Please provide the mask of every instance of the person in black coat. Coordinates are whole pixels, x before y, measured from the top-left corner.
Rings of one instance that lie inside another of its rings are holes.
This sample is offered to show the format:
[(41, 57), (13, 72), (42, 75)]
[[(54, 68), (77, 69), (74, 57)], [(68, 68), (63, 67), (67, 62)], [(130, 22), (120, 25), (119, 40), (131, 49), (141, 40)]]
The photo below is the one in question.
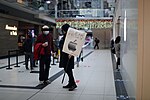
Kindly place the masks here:
[(64, 70), (67, 74), (69, 78), (69, 83), (65, 86), (62, 87), (64, 88), (69, 88), (69, 91), (73, 91), (77, 86), (75, 82), (72, 69), (74, 69), (74, 56), (72, 56), (62, 51), (63, 47), (67, 32), (70, 26), (69, 24), (64, 24), (61, 28), (64, 36), (62, 37), (59, 43), (60, 53), (60, 61), (59, 66), (60, 68), (64, 68)]
[(34, 66), (33, 62), (34, 63), (33, 57), (32, 46), (32, 36), (29, 32), (27, 35), (27, 38), (24, 43), (23, 46), (24, 51), (25, 55), (25, 66), (27, 70), (29, 70), (28, 66), (28, 62), (30, 58), (30, 66), (32, 71), (33, 69), (33, 64)]
[(98, 45), (100, 41), (99, 40), (98, 38), (95, 38), (94, 42), (95, 40), (95, 44), (94, 48), (95, 50), (97, 46), (97, 49), (99, 49), (99, 45)]

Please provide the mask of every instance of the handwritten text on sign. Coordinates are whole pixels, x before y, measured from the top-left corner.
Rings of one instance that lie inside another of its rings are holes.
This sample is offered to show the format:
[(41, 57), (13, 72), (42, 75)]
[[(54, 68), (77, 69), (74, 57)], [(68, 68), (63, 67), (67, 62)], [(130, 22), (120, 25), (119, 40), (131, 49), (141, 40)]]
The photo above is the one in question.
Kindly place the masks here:
[(63, 48), (63, 52), (65, 52), (71, 55), (75, 56), (79, 56), (80, 53), (83, 45), (84, 45), (85, 39), (87, 33), (83, 31), (81, 31), (71, 28), (69, 28), (66, 36), (65, 42)]

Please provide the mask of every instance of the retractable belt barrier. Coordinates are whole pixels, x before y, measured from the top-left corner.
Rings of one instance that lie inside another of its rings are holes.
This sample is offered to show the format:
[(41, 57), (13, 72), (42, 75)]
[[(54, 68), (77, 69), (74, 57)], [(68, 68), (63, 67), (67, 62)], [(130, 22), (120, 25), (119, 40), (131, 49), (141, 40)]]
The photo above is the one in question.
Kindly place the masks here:
[(53, 56), (52, 54), (53, 59), (53, 63), (50, 65), (56, 65), (55, 62), (55, 55), (56, 57), (55, 53)]
[(78, 58), (77, 56), (77, 67), (79, 67), (79, 64), (80, 60), (83, 61), (83, 57), (81, 57), (81, 53), (83, 56), (83, 48), (87, 47), (91, 42), (91, 41), (82, 46), (82, 49), (80, 54)]
[(16, 66), (13, 67), (21, 67), (19, 66), (18, 65), (18, 60), (19, 50), (9, 50), (8, 53), (8, 67), (5, 69), (13, 69), (11, 68), (10, 67), (10, 57), (12, 56), (11, 53), (15, 52), (14, 56), (15, 54), (16, 56)]

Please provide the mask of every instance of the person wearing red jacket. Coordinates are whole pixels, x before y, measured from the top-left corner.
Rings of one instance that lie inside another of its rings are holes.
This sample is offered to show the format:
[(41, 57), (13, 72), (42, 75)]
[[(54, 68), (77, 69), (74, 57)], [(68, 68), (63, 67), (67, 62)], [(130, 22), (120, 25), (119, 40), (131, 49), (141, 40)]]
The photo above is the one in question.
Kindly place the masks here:
[(39, 78), (40, 84), (47, 84), (51, 83), (49, 79), (48, 80), (50, 67), (51, 57), (51, 52), (55, 53), (54, 52), (54, 48), (53, 41), (52, 33), (53, 29), (48, 27), (49, 26), (44, 25), (42, 28), (42, 33), (40, 34), (39, 35), (37, 38), (35, 46), (38, 44), (38, 45), (41, 44), (40, 47), (41, 45), (42, 54), (40, 50), (39, 57), (40, 64), (39, 71)]

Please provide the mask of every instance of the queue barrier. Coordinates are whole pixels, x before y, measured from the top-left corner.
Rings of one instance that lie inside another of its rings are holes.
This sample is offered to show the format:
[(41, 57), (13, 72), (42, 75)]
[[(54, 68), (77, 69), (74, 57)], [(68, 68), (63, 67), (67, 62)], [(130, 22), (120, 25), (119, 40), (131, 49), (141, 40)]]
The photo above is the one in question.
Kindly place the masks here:
[(77, 61), (76, 65), (77, 63), (77, 67), (79, 67), (79, 62), (82, 61), (83, 61), (83, 57), (81, 57), (81, 54), (83, 56), (83, 49), (89, 45), (91, 45), (89, 44), (93, 41), (91, 41), (82, 46), (82, 49), (80, 54), (79, 57), (77, 57), (76, 63)]
[(16, 55), (16, 65), (13, 67), (20, 67), (18, 64), (18, 60), (19, 50), (9, 50), (8, 53), (8, 67), (5, 69), (11, 70), (9, 69), (13, 69), (9, 66), (11, 66), (10, 63), (10, 58), (12, 55), (12, 53), (16, 53), (13, 55)]
[(52, 55), (53, 59), (53, 63), (50, 65), (56, 65), (55, 62), (55, 55), (56, 54)]

